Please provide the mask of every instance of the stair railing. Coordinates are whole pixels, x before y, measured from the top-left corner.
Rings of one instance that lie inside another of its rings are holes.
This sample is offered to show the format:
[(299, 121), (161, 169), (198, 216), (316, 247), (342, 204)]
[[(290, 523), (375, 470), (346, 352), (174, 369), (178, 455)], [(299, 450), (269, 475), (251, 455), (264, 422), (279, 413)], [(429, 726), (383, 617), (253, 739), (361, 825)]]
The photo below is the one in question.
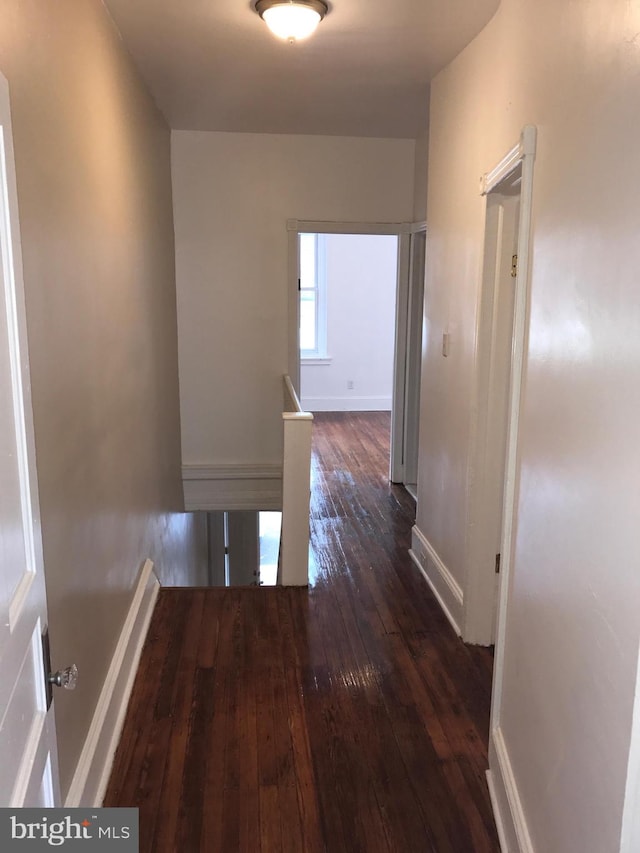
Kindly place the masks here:
[(284, 434), (282, 515), (282, 528), (278, 582), (285, 586), (308, 586), (310, 487), (311, 447), (313, 414), (303, 411), (297, 394), (289, 376), (285, 375), (283, 379), (284, 401), (282, 414)]

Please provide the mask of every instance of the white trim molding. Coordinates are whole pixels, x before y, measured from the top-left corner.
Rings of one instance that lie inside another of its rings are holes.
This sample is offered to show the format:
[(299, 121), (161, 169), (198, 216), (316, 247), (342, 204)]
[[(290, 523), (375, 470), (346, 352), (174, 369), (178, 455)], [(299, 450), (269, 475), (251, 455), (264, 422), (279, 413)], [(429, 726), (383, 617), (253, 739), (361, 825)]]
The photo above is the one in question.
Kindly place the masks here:
[(521, 163), (520, 211), (518, 237), (518, 268), (515, 283), (515, 296), (511, 372), (509, 395), (508, 432), (506, 453), (501, 544), (501, 566), (491, 712), (489, 752), (489, 777), (492, 802), (505, 853), (534, 853), (523, 806), (503, 734), (501, 720), (507, 637), (507, 622), (512, 571), (519, 479), (518, 449), (519, 439), (519, 424), (525, 357), (530, 281), (533, 178), (536, 148), (536, 127), (526, 126), (522, 131), (519, 143), (485, 178), (485, 189), (488, 193), (494, 188)]
[(409, 553), (413, 561), (420, 570), (430, 587), (457, 635), (461, 635), (460, 625), (462, 621), (464, 600), (463, 590), (443, 562), (432, 545), (418, 527), (414, 526), (412, 530), (412, 546)]
[(393, 361), (393, 374), (391, 412), (391, 446), (389, 479), (394, 483), (402, 483), (405, 479), (404, 450), (406, 402), (407, 398), (407, 353), (409, 310), (411, 282), (411, 250), (412, 238), (410, 234), (404, 233), (398, 238), (397, 253), (397, 271), (394, 328), (395, 326)]
[(411, 234), (415, 223), (407, 222), (375, 222), (371, 223), (355, 222), (341, 222), (323, 221), (289, 219), (286, 224), (288, 232), (303, 233), (334, 234), (392, 235)]
[(319, 358), (321, 357), (311, 357), (301, 356), (300, 360), (300, 364), (301, 368), (303, 367), (316, 366), (330, 366), (333, 360), (330, 356)]
[(529, 320), (528, 311), (530, 283), (533, 176), (536, 146), (536, 127), (528, 126), (522, 130), (520, 143), (522, 166), (522, 176), (518, 241), (518, 269), (515, 281), (515, 300), (513, 324), (513, 336), (505, 474), (501, 547), (501, 566), (498, 604), (491, 716), (491, 730), (499, 728), (504, 674), (508, 603), (511, 579), (518, 487), (518, 454), (520, 410), (525, 359), (525, 345)]
[(503, 853), (535, 853), (526, 821), (515, 779), (501, 729), (498, 727), (493, 729), (489, 746), (491, 770), (487, 771), (487, 780), (501, 846)]
[(528, 125), (523, 128), (519, 142), (513, 147), (491, 171), (482, 176), (480, 189), (481, 195), (485, 195), (492, 191), (496, 186), (517, 168), (526, 156), (534, 157), (536, 149), (537, 130), (534, 126)]
[(279, 512), (282, 508), (282, 464), (247, 465), (243, 464), (227, 464), (225, 465), (184, 465), (182, 471), (185, 511), (193, 511), (274, 510)]
[(343, 397), (302, 397), (302, 405), (304, 410), (314, 412), (355, 411), (359, 412), (374, 411), (392, 411), (392, 397), (360, 396), (345, 396)]
[(139, 661), (160, 586), (150, 560), (146, 560), (140, 574), (133, 597), (117, 645), (104, 681), (91, 724), (72, 781), (65, 803), (66, 808), (85, 806), (101, 806), (109, 779)]

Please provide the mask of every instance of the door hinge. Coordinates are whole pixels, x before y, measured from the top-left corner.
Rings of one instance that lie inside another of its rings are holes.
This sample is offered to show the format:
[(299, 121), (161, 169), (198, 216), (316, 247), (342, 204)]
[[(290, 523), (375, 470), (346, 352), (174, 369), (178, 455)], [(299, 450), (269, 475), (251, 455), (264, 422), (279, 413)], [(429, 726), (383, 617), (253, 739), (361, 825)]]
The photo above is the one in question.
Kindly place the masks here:
[(501, 556), (499, 552), (497, 555), (496, 553), (495, 564), (495, 573), (499, 575), (500, 571)]
[(51, 660), (48, 627), (46, 627), (43, 632), (41, 637), (42, 647), (42, 651), (43, 675), (45, 683), (46, 699), (46, 706), (47, 712), (50, 708), (53, 700), (53, 685), (49, 679), (49, 675), (51, 671)]
[(512, 255), (511, 270), (511, 277), (517, 277), (518, 271), (518, 254)]
[(301, 289), (301, 278), (298, 278), (298, 290), (300, 293)]

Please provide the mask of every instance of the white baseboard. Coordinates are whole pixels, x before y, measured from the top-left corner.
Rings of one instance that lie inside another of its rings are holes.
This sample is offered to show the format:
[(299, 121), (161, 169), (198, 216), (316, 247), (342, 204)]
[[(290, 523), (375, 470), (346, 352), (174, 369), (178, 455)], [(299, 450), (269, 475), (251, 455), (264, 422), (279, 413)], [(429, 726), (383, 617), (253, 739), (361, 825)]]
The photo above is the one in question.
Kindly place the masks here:
[(502, 851), (504, 853), (535, 853), (527, 825), (515, 779), (501, 729), (495, 727), (491, 733), (489, 748), (489, 761), (490, 769), (487, 773), (488, 784)]
[(463, 593), (462, 589), (440, 558), (431, 544), (416, 525), (412, 529), (412, 546), (409, 552), (412, 559), (424, 576), (457, 635), (461, 637), (461, 628), (463, 613)]
[(101, 807), (108, 782), (141, 653), (159, 590), (159, 583), (153, 571), (153, 563), (148, 559), (143, 566), (125, 622), (102, 688), (89, 730), (65, 803), (65, 807), (92, 806)]
[(417, 501), (417, 484), (413, 483), (403, 483), (404, 487), (414, 500)]
[(350, 395), (342, 397), (318, 397), (302, 396), (301, 401), (302, 408), (306, 411), (317, 412), (348, 411), (392, 411), (392, 398), (388, 396), (356, 396)]
[(500, 848), (503, 853), (510, 853), (509, 844), (507, 838), (507, 833), (504, 824), (502, 810), (499, 804), (498, 793), (496, 792), (493, 775), (491, 771), (487, 769), (486, 774), (487, 783), (499, 840)]
[(253, 465), (184, 465), (182, 469), (185, 511), (282, 510), (282, 466), (275, 464)]

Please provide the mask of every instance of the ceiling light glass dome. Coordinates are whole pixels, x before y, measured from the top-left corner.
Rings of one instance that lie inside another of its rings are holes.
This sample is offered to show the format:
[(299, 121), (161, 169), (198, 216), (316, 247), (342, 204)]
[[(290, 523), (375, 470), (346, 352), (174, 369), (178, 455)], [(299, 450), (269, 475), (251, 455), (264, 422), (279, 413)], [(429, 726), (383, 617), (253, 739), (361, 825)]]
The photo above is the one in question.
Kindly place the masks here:
[(256, 10), (272, 32), (281, 39), (293, 42), (307, 38), (313, 33), (328, 10), (327, 5), (321, 0), (259, 0), (256, 4)]

